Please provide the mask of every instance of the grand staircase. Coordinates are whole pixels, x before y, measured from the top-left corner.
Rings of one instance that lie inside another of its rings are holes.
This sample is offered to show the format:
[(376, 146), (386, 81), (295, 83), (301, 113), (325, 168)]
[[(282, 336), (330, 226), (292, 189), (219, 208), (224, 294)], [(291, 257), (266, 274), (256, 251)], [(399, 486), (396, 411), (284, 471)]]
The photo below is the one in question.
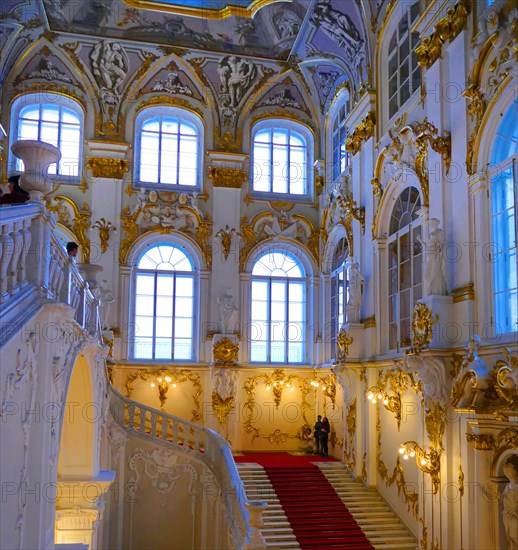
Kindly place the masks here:
[[(344, 531), (340, 534), (339, 526), (352, 520), (346, 518), (321, 525), (314, 533), (309, 530), (309, 521), (323, 521), (316, 516), (332, 517), (330, 504), (326, 504), (326, 495), (324, 491), (314, 498), (314, 506), (310, 507), (302, 503), (302, 496), (307, 494), (308, 488), (304, 479), (304, 469), (298, 475), (295, 468), (283, 473), (279, 470), (272, 478), (278, 490), (284, 492), (279, 497), (275, 492), (266, 470), (257, 463), (238, 463), (237, 467), (245, 488), (248, 500), (262, 500), (268, 502), (268, 507), (264, 513), (264, 526), (261, 532), (268, 547), (272, 549), (319, 548), (364, 548), (360, 539), (356, 542), (348, 540), (349, 535)], [(330, 501), (339, 497), (370, 543), (376, 549), (394, 550), (417, 549), (417, 543), (415, 538), (391, 509), (377, 491), (365, 488), (354, 480), (340, 462), (321, 462), (315, 464), (325, 476), (336, 494), (330, 495)], [(293, 522), (293, 529), (281, 504), (280, 497), (293, 518), (293, 508), (299, 506), (300, 513), (305, 510), (308, 526), (304, 525), (305, 521), (302, 515)], [(331, 529), (331, 524), (338, 529), (325, 544), (320, 542), (326, 529)], [(297, 480), (299, 499), (296, 492), (290, 497), (288, 490), (290, 477)], [(304, 537), (304, 542), (300, 545), (293, 530)], [(273, 471), (268, 470), (271, 477)], [(307, 538), (308, 531), (311, 536)]]

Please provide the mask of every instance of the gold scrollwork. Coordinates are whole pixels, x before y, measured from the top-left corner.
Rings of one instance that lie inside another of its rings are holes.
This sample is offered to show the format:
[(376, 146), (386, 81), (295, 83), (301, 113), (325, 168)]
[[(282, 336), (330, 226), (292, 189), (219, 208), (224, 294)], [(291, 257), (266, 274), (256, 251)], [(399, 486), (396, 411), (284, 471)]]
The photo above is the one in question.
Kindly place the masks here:
[(388, 488), (395, 483), (400, 497), (402, 493), (403, 499), (407, 506), (408, 511), (412, 513), (417, 520), (419, 515), (419, 493), (413, 490), (408, 489), (403, 468), (400, 459), (400, 455), (397, 456), (396, 464), (391, 475), (389, 475), (388, 469), (381, 457), (381, 422), (379, 414), (378, 415), (376, 426), (377, 436), (376, 455), (378, 472), (381, 478), (385, 483)]
[(159, 398), (161, 403), (161, 408), (163, 408), (167, 399), (167, 394), (170, 388), (175, 388), (177, 384), (188, 382), (192, 384), (194, 391), (192, 398), (196, 407), (192, 411), (191, 421), (196, 422), (202, 420), (201, 402), (199, 398), (203, 391), (200, 381), (200, 375), (189, 370), (185, 369), (178, 371), (167, 369), (154, 370), (144, 369), (139, 370), (127, 376), (125, 384), (126, 390), (126, 397), (130, 398), (133, 391), (133, 382), (138, 379), (145, 381), (151, 380), (152, 387), (156, 387), (159, 394)]
[(337, 342), (336, 359), (332, 366), (339, 366), (345, 364), (346, 361), (349, 354), (349, 347), (353, 342), (353, 337), (346, 332), (344, 328), (341, 328), (337, 335)]
[(83, 262), (88, 263), (90, 259), (90, 239), (86, 236), (90, 226), (91, 212), (87, 203), (85, 202), (81, 211), (72, 199), (64, 196), (54, 196), (47, 205), (48, 210), (56, 213), (59, 222), (68, 229), (75, 235), (78, 242), (81, 247)]
[(408, 441), (403, 443), (399, 451), (405, 461), (410, 457), (414, 457), (418, 468), (426, 474), (430, 475), (432, 480), (432, 488), (434, 495), (438, 492), (440, 485), (440, 469), (441, 451), (431, 446), (430, 451), (426, 451), (420, 447), (418, 443), (414, 441)]
[(456, 5), (449, 8), (445, 17), (439, 20), (435, 26), (433, 32), (427, 37), (423, 39), (421, 45), (417, 47), (415, 51), (417, 60), (420, 65), (428, 69), (441, 56), (443, 43), (454, 39), (465, 27), (471, 8), (469, 0), (460, 0)]
[(466, 438), (468, 442), (473, 442), (476, 450), (490, 451), (495, 448), (495, 438), (493, 434), (483, 434), (467, 433)]
[(417, 302), (414, 307), (412, 319), (412, 348), (406, 352), (412, 354), (419, 354), (423, 348), (429, 345), (433, 337), (432, 327), (439, 322), (439, 314), (432, 318), (432, 310), (428, 308), (423, 302)]
[[(346, 227), (346, 231), (349, 229), (348, 233), (352, 233), (352, 220), (353, 218), (360, 223), (363, 234), (365, 231), (365, 207), (358, 207), (357, 203), (353, 199), (352, 195), (347, 195), (343, 197), (339, 195), (335, 198), (343, 210), (344, 214), (344, 226)], [(352, 243), (352, 236), (350, 241)]]
[(233, 407), (234, 403), (234, 397), (230, 396), (224, 399), (218, 393), (214, 391), (212, 394), (212, 409), (220, 425), (224, 425), (227, 421), (229, 415)]
[(428, 146), (430, 145), (434, 151), (442, 155), (445, 165), (447, 174), (449, 171), (451, 160), (451, 137), (448, 132), (443, 136), (438, 136), (438, 129), (425, 118), (422, 123), (414, 124), (410, 125), (416, 136), (415, 143), (417, 152), (415, 160), (415, 171), (421, 186), (424, 206), (429, 206), (429, 200), (428, 157)]
[(346, 140), (346, 150), (353, 155), (359, 152), (363, 141), (366, 141), (374, 135), (374, 130), (376, 119), (374, 111), (370, 111), (362, 121), (358, 125)]
[(234, 366), (238, 360), (239, 344), (226, 337), (213, 344), (213, 356), (216, 367)]
[(344, 450), (344, 462), (346, 466), (350, 471), (354, 471), (356, 464), (355, 448), (354, 439), (355, 441), (356, 428), (357, 406), (356, 399), (354, 399), (347, 406), (345, 418), (346, 418), (347, 433), (346, 444)]
[(125, 174), (128, 170), (128, 161), (124, 159), (120, 159), (104, 157), (95, 157), (89, 156), (87, 159), (87, 166), (91, 171), (93, 177), (98, 178), (123, 179)]
[(275, 369), (272, 374), (259, 374), (246, 380), (243, 387), (247, 393), (247, 400), (244, 405), (245, 417), (245, 432), (251, 435), (252, 442), (259, 438), (266, 439), (274, 443), (285, 441), (289, 438), (294, 439), (302, 439), (301, 430), (292, 435), (276, 430), (273, 434), (267, 435), (262, 434), (258, 428), (254, 426), (252, 420), (255, 416), (256, 406), (257, 408), (255, 397), (257, 384), (262, 381), (265, 387), (266, 391), (273, 391), (275, 404), (278, 409), (280, 404), (284, 390), (294, 390), (294, 383), (297, 383), (301, 396), (300, 408), (302, 415), (303, 423), (309, 425), (306, 415), (309, 405), (306, 399), (307, 394), (311, 391), (312, 386), (308, 379), (297, 375), (286, 375), (283, 369)]
[(105, 218), (101, 218), (96, 221), (92, 227), (99, 229), (99, 234), (101, 246), (101, 250), (104, 254), (108, 248), (108, 243), (110, 236), (110, 231), (117, 232), (115, 227), (109, 220), (108, 222)]
[(216, 187), (233, 188), (240, 189), (246, 181), (248, 177), (248, 172), (244, 169), (239, 169), (227, 167), (218, 167), (213, 166), (209, 167), (208, 178), (213, 182), (213, 186)]
[(510, 409), (513, 411), (518, 411), (518, 359), (516, 355), (513, 355), (509, 348), (505, 348), (503, 352), (505, 360), (498, 360), (495, 367), (496, 375), (496, 380), (495, 389), (498, 395), (507, 406), (506, 408)]

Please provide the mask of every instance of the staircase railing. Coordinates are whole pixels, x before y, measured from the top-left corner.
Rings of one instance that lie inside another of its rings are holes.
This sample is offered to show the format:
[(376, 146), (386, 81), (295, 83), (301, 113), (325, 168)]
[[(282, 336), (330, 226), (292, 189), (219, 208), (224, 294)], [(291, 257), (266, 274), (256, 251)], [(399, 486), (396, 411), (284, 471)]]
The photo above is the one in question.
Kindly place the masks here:
[(246, 508), (248, 504), (244, 488), (235, 464), (230, 446), (227, 441), (215, 431), (126, 398), (110, 385), (110, 410), (116, 422), (128, 431), (172, 447), (180, 452), (189, 454), (204, 463), (221, 483), (224, 504), (229, 518), (229, 523), (237, 548), (247, 548), (253, 528), (248, 525), (249, 514)]
[[(54, 217), (41, 204), (27, 203), (26, 204), (0, 207), (0, 313), (13, 331), (17, 329), (14, 325), (25, 322), (14, 307), (18, 301), (27, 300), (34, 306), (38, 298), (56, 301), (70, 305), (74, 310), (74, 320), (91, 335), (100, 336), (100, 326), (98, 308), (98, 301), (59, 241), (54, 234), (55, 226)], [(8, 337), (8, 333), (0, 338), (0, 344)], [(13, 318), (9, 319), (9, 312), (13, 312)]]

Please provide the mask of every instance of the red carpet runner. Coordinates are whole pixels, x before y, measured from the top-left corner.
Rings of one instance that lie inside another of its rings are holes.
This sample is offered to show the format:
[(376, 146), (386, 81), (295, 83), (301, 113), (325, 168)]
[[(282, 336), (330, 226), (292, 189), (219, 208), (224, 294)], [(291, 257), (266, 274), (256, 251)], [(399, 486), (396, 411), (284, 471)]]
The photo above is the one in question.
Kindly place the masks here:
[(286, 453), (246, 453), (241, 457), (235, 457), (236, 462), (257, 462), (263, 466), (286, 514), (295, 535), (302, 549), (315, 550), (333, 549), (338, 550), (361, 550), (373, 548), (333, 488), (320, 470), (312, 461), (326, 461), (324, 457), (312, 456), (293, 456)]

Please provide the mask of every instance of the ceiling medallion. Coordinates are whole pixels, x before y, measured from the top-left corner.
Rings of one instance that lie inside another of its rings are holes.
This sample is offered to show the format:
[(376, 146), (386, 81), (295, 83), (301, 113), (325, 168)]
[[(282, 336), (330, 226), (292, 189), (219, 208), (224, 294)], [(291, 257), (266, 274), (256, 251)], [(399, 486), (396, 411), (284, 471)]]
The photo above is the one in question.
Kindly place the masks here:
[(165, 12), (202, 18), (207, 19), (224, 19), (232, 16), (239, 17), (250, 18), (254, 17), (258, 10), (270, 4), (278, 2), (290, 2), (293, 0), (124, 0), (125, 3), (134, 7), (139, 8)]

